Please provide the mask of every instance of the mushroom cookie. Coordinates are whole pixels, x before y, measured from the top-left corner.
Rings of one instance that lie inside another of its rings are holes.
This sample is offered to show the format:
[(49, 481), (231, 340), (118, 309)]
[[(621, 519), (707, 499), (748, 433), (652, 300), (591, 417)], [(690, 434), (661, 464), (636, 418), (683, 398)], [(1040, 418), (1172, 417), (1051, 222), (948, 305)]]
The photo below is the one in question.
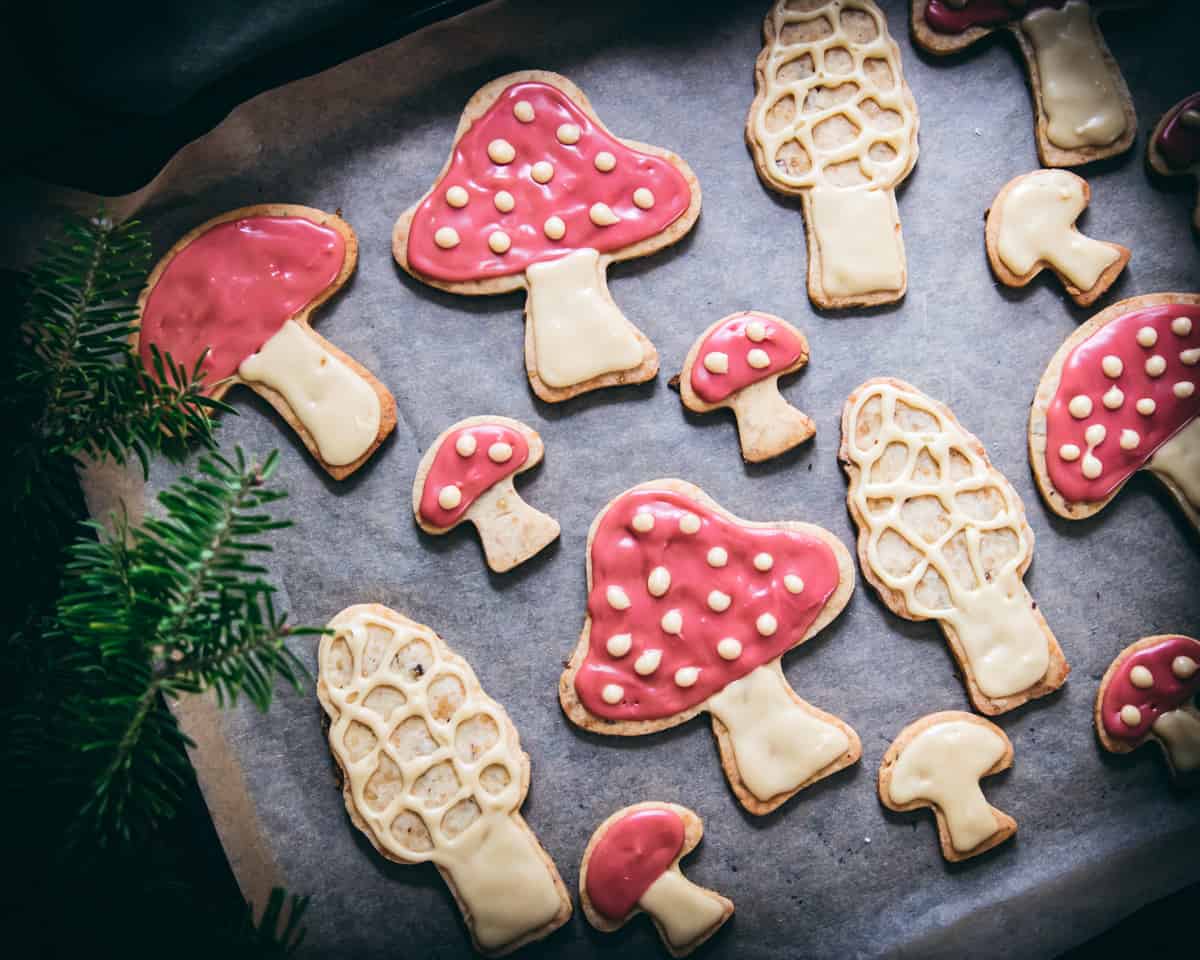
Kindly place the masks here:
[(351, 227), (338, 216), (298, 205), (272, 204), (239, 208), (208, 221), (182, 237), (155, 266), (139, 299), (138, 349), (145, 366), (162, 377), (172, 376), (157, 360), (168, 357), (173, 365), (204, 375), (209, 396), (219, 399), (236, 383), (248, 385), (278, 411), (330, 475), (341, 480), (359, 468), (396, 426), (395, 405), (391, 393), (363, 366), (311, 330), (311, 313), (339, 290), (355, 269), (358, 242)]
[(987, 213), (985, 235), (987, 253), (992, 270), (1000, 281), (1009, 287), (1024, 287), (1047, 267), (1057, 275), (1074, 301), (1081, 306), (1089, 306), (1109, 289), (1130, 259), (1131, 250), (1119, 244), (1091, 239), (1078, 231), (1074, 223), (1090, 202), (1090, 187), (1084, 179), (1068, 171), (1043, 169), (1016, 177), (1003, 187)]
[(486, 956), (500, 956), (551, 933), (569, 919), (572, 904), (554, 864), (518, 811), (529, 787), (530, 759), (521, 749), (517, 731), (504, 709), (484, 692), (470, 666), (427, 627), (377, 603), (351, 606), (334, 617), (320, 642), (317, 693), (329, 721), (328, 740), (340, 773), (349, 818), (385, 858), (400, 864), (432, 862), (447, 883), (463, 915), (475, 947)]
[(909, 174), (917, 160), (918, 108), (902, 75), (899, 49), (890, 36), (885, 17), (872, 0), (832, 0), (797, 3), (792, 0), (777, 0), (764, 21), (764, 46), (755, 65), (756, 91), (744, 132), (760, 178), (769, 189), (801, 198), (807, 238), (809, 298), (820, 307), (837, 308), (893, 302), (904, 296), (907, 281), (906, 261), (894, 188)]
[(1112, 753), (1129, 753), (1151, 740), (1163, 750), (1173, 775), (1180, 777), (1200, 775), (1200, 710), (1197, 706), (1197, 697), (1200, 693), (1200, 640), (1180, 635), (1158, 635), (1143, 638), (1125, 648), (1110, 665), (1101, 682), (1095, 705), (1095, 723), (1098, 736), (1104, 748)]
[(911, 31), (917, 44), (933, 55), (956, 54), (1002, 27), (1012, 33), (1026, 62), (1035, 107), (1037, 152), (1044, 167), (1071, 167), (1123, 153), (1133, 145), (1137, 125), (1133, 102), (1118, 65), (1105, 44), (1095, 16), (1106, 7), (1129, 6), (1130, 1), (1085, 3), (1080, 0), (936, 0), (911, 0)]
[(611, 262), (650, 254), (681, 239), (697, 221), (701, 200), (699, 184), (687, 164), (671, 151), (614, 137), (601, 123), (582, 92), (566, 78), (544, 71), (523, 71), (492, 80), (470, 99), (460, 121), (451, 154), (430, 192), (400, 216), (393, 233), (393, 253), (398, 263), (418, 280), (455, 293), (475, 295), (527, 290), (525, 364), (533, 391), (546, 402), (558, 402), (597, 388), (644, 382), (657, 374), (659, 355), (651, 343), (619, 310), (606, 287), (606, 269)]
[(950, 409), (901, 380), (882, 378), (867, 381), (850, 395), (843, 410), (840, 459), (849, 479), (848, 506), (858, 529), (858, 554), (864, 574), (893, 613), (913, 621), (936, 619), (962, 672), (972, 704), (983, 714), (996, 715), (1054, 691), (1064, 683), (1070, 669), (1048, 624), (1021, 580), (1033, 556), (1034, 539), (1019, 496), (1004, 476), (991, 465), (983, 445), (960, 424)]
[(542, 461), (544, 449), (539, 433), (518, 421), (498, 416), (480, 416), (462, 420), (443, 431), (427, 451), (419, 465), (413, 487), (413, 510), (418, 524), (427, 534), (443, 534), (463, 522), (471, 522), (478, 530), (489, 568), (498, 573), (507, 571), (532, 557), (560, 536), (558, 521), (528, 505), (515, 491), (513, 477)]
[(621, 494), (601, 511), (589, 530), (587, 572), (589, 598), (583, 631), (560, 682), (560, 702), (570, 721), (592, 732), (620, 736), (651, 734), (680, 724), (706, 710), (711, 716), (723, 767), (738, 800), (753, 814), (767, 814), (803, 788), (859, 760), (860, 739), (845, 722), (802, 701), (783, 676), (780, 656), (819, 632), (842, 611), (854, 588), (854, 571), (848, 551), (834, 536), (818, 526), (797, 522), (758, 523), (739, 520), (693, 485), (674, 478), (643, 483)]
[(678, 381), (684, 407), (701, 414), (725, 407), (734, 411), (744, 460), (762, 462), (789, 450), (813, 436), (815, 429), (812, 419), (789, 404), (778, 391), (779, 377), (798, 371), (807, 364), (810, 355), (807, 341), (800, 331), (778, 317), (760, 312), (744, 312), (727, 316), (709, 327), (695, 342), (688, 354)]
[(1065, 519), (1083, 519), (1101, 511), (1135, 472), (1145, 468), (1164, 483), (1194, 527), (1200, 528), (1200, 322), (1200, 294), (1166, 293), (1135, 297), (1115, 303), (1078, 328), (1057, 351), (1041, 379), (1029, 415), (1029, 452), (1034, 475), (1046, 504)]
[[(1170, 109), (1159, 121), (1147, 142), (1147, 160), (1152, 169), (1161, 175), (1169, 177), (1190, 176), (1200, 185), (1200, 91), (1185, 98)], [(1200, 190), (1198, 190), (1192, 221), (1195, 229), (1200, 230)]]
[(943, 858), (952, 862), (966, 860), (995, 847), (1015, 834), (1017, 825), (1013, 818), (988, 804), (980, 787), (980, 779), (1012, 767), (1013, 747), (1003, 730), (990, 721), (966, 712), (946, 711), (927, 715), (904, 728), (885, 753), (879, 773), (878, 790), (882, 802), (888, 809), (904, 812), (929, 806), (935, 813)]
[(679, 861), (696, 847), (704, 833), (701, 819), (692, 811), (677, 804), (646, 802), (623, 808), (604, 821), (593, 834), (583, 856), (580, 878), (580, 896), (585, 915), (593, 928), (612, 933), (642, 911), (650, 916), (669, 952), (675, 957), (685, 957), (710, 938), (734, 913), (734, 904), (722, 895), (689, 881), (681, 872)]

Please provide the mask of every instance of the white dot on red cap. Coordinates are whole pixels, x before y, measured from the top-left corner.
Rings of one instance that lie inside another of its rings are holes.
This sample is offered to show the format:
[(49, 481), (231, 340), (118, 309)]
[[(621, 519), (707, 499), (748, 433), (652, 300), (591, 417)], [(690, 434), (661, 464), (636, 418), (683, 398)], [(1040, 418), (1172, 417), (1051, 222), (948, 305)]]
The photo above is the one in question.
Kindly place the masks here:
[(1087, 427), (1085, 434), (1085, 439), (1087, 443), (1093, 446), (1097, 446), (1106, 439), (1107, 431), (1103, 424), (1095, 423)]
[(594, 157), (594, 165), (598, 171), (605, 173), (610, 172), (615, 168), (616, 160), (612, 153), (605, 151), (601, 151)]
[(477, 448), (477, 442), (475, 437), (469, 433), (462, 433), (457, 439), (455, 445), (455, 449), (460, 456), (467, 457), (473, 456)]
[(1083, 419), (1090, 415), (1093, 409), (1093, 402), (1088, 396), (1081, 394), (1072, 397), (1068, 405), (1068, 409), (1071, 416), (1077, 419)]
[(1081, 455), (1081, 451), (1079, 445), (1067, 443), (1060, 446), (1059, 455), (1061, 459), (1068, 462), (1072, 462), (1078, 459)]
[(603, 687), (602, 693), (602, 697), (605, 702), (611, 705), (615, 705), (622, 700), (624, 693), (623, 688), (616, 684), (608, 684)]
[(728, 372), (728, 355), (720, 351), (711, 351), (705, 355), (703, 363), (705, 369), (714, 374), (724, 374)]
[(666, 594), (670, 587), (671, 583), (671, 577), (669, 572), (664, 566), (657, 566), (651, 572), (647, 579), (647, 590), (652, 596), (661, 597)]
[(488, 455), (489, 459), (498, 464), (507, 462), (513, 455), (513, 449), (511, 445), (505, 442), (497, 442), (490, 445), (488, 449)]
[(555, 215), (546, 219), (543, 226), (543, 230), (546, 236), (552, 240), (558, 240), (562, 239), (566, 231), (566, 226), (564, 221), (559, 217)]
[(539, 161), (532, 165), (530, 173), (533, 180), (540, 184), (544, 184), (550, 181), (554, 175), (554, 168), (552, 164), (546, 161)]
[(756, 620), (756, 629), (759, 634), (766, 637), (772, 636), (776, 631), (778, 626), (776, 618), (771, 613), (763, 613)]
[(773, 558), (769, 553), (763, 552), (759, 552), (753, 559), (753, 564), (756, 570), (763, 572), (769, 571), (773, 565)]
[(1150, 326), (1143, 326), (1137, 331), (1136, 338), (1138, 344), (1145, 348), (1151, 348), (1157, 343), (1158, 335), (1156, 330)]
[(1181, 381), (1174, 384), (1173, 388), (1173, 392), (1176, 397), (1180, 399), (1185, 399), (1191, 397), (1195, 391), (1195, 387), (1193, 383), (1188, 381)]
[(673, 635), (679, 635), (682, 630), (683, 620), (681, 612), (676, 609), (672, 609), (662, 616), (660, 623), (663, 632)]
[(456, 486), (452, 485), (448, 485), (441, 488), (438, 494), (438, 502), (440, 507), (445, 510), (452, 510), (458, 507), (462, 501), (462, 495), (460, 489)]
[(797, 575), (788, 573), (784, 578), (784, 584), (787, 591), (793, 594), (798, 594), (802, 592), (804, 588), (804, 582), (802, 578)]
[(1120, 718), (1125, 725), (1131, 727), (1136, 727), (1141, 721), (1141, 711), (1135, 706), (1131, 704), (1124, 705), (1120, 712)]
[(609, 655), (618, 658), (623, 657), (629, 653), (632, 645), (632, 636), (626, 633), (611, 635), (606, 644), (606, 648)]
[(493, 201), (494, 205), (499, 212), (504, 213), (511, 212), (515, 206), (515, 200), (513, 196), (509, 191), (501, 190), (495, 194)]
[(643, 210), (648, 210), (653, 208), (655, 204), (655, 198), (653, 193), (647, 188), (642, 187), (635, 190), (633, 196), (633, 201), (636, 206)]
[(723, 612), (728, 609), (732, 601), (730, 595), (718, 590), (712, 590), (707, 597), (707, 604), (709, 608), (715, 612)]
[(1123, 363), (1119, 356), (1109, 354), (1103, 357), (1101, 364), (1104, 374), (1110, 378), (1116, 378), (1120, 376), (1123, 370)]
[(1136, 406), (1137, 413), (1147, 416), (1153, 415), (1156, 409), (1156, 402), (1151, 398), (1142, 398), (1137, 401)]
[(1131, 429), (1122, 429), (1119, 439), (1119, 446), (1126, 451), (1136, 449), (1140, 442), (1140, 437), (1138, 433)]
[(1082, 465), (1082, 472), (1085, 478), (1092, 480), (1096, 479), (1103, 473), (1103, 463), (1097, 458), (1089, 453), (1084, 458)]
[(1114, 385), (1102, 396), (1102, 402), (1105, 407), (1110, 410), (1115, 410), (1121, 407), (1124, 401), (1124, 394), (1119, 387)]
[(452, 249), (458, 245), (460, 241), (459, 235), (455, 229), (451, 227), (446, 226), (438, 229), (435, 234), (434, 238), (437, 246), (443, 249)]
[(636, 513), (632, 520), (632, 526), (636, 531), (644, 533), (651, 531), (654, 527), (655, 520), (653, 514), (646, 510)]
[(1196, 674), (1198, 666), (1197, 661), (1190, 657), (1181, 655), (1174, 658), (1172, 662), (1172, 673), (1178, 678), (1182, 680), (1187, 680)]
[(1147, 689), (1153, 686), (1154, 680), (1153, 675), (1149, 669), (1142, 665), (1136, 665), (1131, 669), (1129, 677), (1133, 686), (1143, 689)]
[(682, 515), (679, 522), (680, 529), (683, 533), (690, 534), (695, 534), (700, 530), (701, 526), (700, 518), (695, 513), (687, 512)]
[(620, 586), (610, 585), (606, 590), (606, 599), (611, 608), (618, 610), (624, 610), (629, 608), (631, 604), (630, 600), (626, 592)]
[(738, 658), (742, 652), (742, 644), (736, 639), (732, 637), (727, 637), (718, 642), (717, 649), (718, 654), (722, 659), (729, 660), (733, 660)]
[(445, 199), (450, 206), (456, 208), (466, 207), (469, 202), (469, 194), (463, 187), (455, 185), (450, 187), (446, 192)]
[(521, 123), (531, 123), (535, 118), (535, 112), (533, 107), (528, 101), (522, 100), (516, 103), (513, 108), (514, 115)]
[(636, 660), (634, 666), (635, 672), (642, 676), (646, 676), (656, 671), (661, 661), (662, 655), (662, 651), (657, 649), (650, 649), (643, 652)]
[(589, 218), (594, 225), (603, 227), (613, 225), (619, 222), (619, 218), (606, 203), (598, 202), (593, 204), (589, 209)]
[(724, 567), (728, 561), (728, 553), (724, 548), (717, 546), (712, 548), (707, 552), (706, 560), (709, 566), (717, 568)]
[(495, 163), (499, 165), (505, 165), (512, 162), (515, 157), (515, 148), (507, 141), (501, 138), (498, 138), (491, 141), (487, 147), (487, 153), (490, 159)]
[(766, 326), (760, 321), (756, 320), (748, 323), (745, 329), (746, 336), (753, 342), (762, 342), (766, 336)]
[(1166, 369), (1166, 362), (1164, 357), (1156, 354), (1147, 359), (1145, 363), (1145, 371), (1150, 376), (1156, 378), (1162, 375)]
[(679, 686), (685, 688), (693, 686), (697, 681), (700, 672), (698, 668), (689, 666), (678, 669), (674, 676), (674, 682)]
[(753, 369), (766, 369), (770, 364), (770, 358), (766, 351), (760, 348), (752, 348), (747, 355), (747, 362)]
[(556, 137), (561, 144), (568, 145), (573, 145), (579, 141), (581, 133), (579, 126), (572, 123), (564, 123), (559, 126), (556, 131)]
[(1171, 330), (1178, 336), (1183, 337), (1189, 335), (1192, 330), (1192, 320), (1185, 316), (1179, 316), (1172, 319)]
[(1194, 366), (1200, 363), (1200, 348), (1194, 348), (1182, 351), (1179, 356), (1182, 363), (1186, 366)]
[(508, 251), (511, 245), (511, 241), (508, 235), (502, 231), (495, 231), (488, 237), (488, 244), (490, 249), (497, 254), (502, 254)]

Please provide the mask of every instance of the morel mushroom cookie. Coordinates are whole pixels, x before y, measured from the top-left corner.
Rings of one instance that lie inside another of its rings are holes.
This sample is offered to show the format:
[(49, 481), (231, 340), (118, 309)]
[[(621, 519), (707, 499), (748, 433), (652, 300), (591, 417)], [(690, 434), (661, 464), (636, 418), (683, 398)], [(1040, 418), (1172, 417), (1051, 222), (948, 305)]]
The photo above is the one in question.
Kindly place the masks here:
[[(1191, 176), (1200, 187), (1200, 93), (1194, 93), (1173, 106), (1157, 123), (1147, 143), (1147, 161), (1153, 170), (1165, 177)], [(1192, 220), (1194, 228), (1200, 231), (1200, 189), (1198, 191)]]
[(502, 707), (486, 695), (469, 665), (428, 628), (378, 603), (351, 606), (334, 617), (320, 643), (317, 693), (329, 721), (328, 742), (341, 774), (344, 799), (351, 820), (385, 858), (400, 864), (433, 862), (451, 890), (479, 952), (498, 957), (551, 933), (569, 919), (572, 904), (554, 864), (518, 811), (529, 787), (530, 759), (521, 749), (517, 730)]
[(341, 480), (359, 468), (394, 428), (396, 422), (394, 397), (366, 368), (311, 330), (311, 313), (336, 293), (355, 270), (358, 242), (350, 226), (337, 215), (294, 204), (267, 204), (237, 209), (209, 220), (182, 237), (155, 266), (139, 299), (138, 350), (147, 369), (156, 370), (156, 354), (191, 372), (199, 365), (210, 396), (219, 399), (238, 382), (249, 386), (275, 408), (332, 477)]
[(743, 458), (750, 462), (760, 462), (779, 455), (810, 438), (816, 432), (812, 419), (788, 403), (778, 391), (779, 377), (800, 370), (809, 360), (808, 342), (798, 329), (770, 314), (749, 311), (728, 316), (711, 325), (691, 347), (678, 380), (683, 406), (700, 414), (723, 408), (731, 409), (735, 414)]
[(894, 189), (909, 174), (917, 160), (918, 109), (902, 74), (899, 49), (888, 33), (886, 19), (872, 0), (830, 0), (797, 4), (787, 0), (776, 0), (764, 23), (764, 45), (755, 66), (756, 94), (746, 123), (745, 136), (761, 180), (772, 190), (801, 198), (808, 246), (808, 294), (818, 307), (837, 308), (893, 302), (904, 296), (907, 281), (906, 262)]
[(1034, 541), (1021, 500), (1007, 479), (992, 466), (982, 444), (960, 424), (950, 409), (905, 382), (887, 377), (865, 382), (850, 395), (843, 410), (840, 459), (849, 479), (848, 506), (859, 531), (858, 555), (865, 576), (893, 613), (913, 621), (936, 619), (961, 670), (973, 706), (984, 714), (997, 715), (1052, 692), (1064, 683), (1070, 668), (1042, 613), (1022, 582), (1032, 558)]
[(843, 610), (854, 588), (853, 564), (845, 547), (823, 528), (800, 522), (755, 523), (741, 520), (724, 510), (694, 485), (673, 478), (643, 483), (618, 496), (603, 509), (589, 530), (587, 571), (589, 596), (583, 632), (560, 681), (560, 702), (570, 721), (592, 732), (620, 736), (651, 734), (680, 724), (707, 710), (711, 717), (723, 767), (738, 800), (753, 814), (767, 814), (801, 789), (857, 761), (861, 753), (860, 739), (845, 722), (804, 702), (787, 683), (780, 664), (781, 655), (818, 633)]
[(530, 384), (541, 399), (554, 403), (600, 387), (645, 382), (657, 374), (659, 356), (651, 343), (619, 310), (606, 287), (606, 269), (611, 262), (646, 255), (680, 240), (693, 226), (700, 211), (700, 188), (688, 165), (671, 151), (614, 137), (601, 123), (582, 92), (566, 78), (544, 71), (525, 71), (504, 76), (484, 86), (467, 102), (450, 157), (430, 192), (400, 216), (392, 236), (396, 262), (417, 279), (441, 289), (472, 296), (527, 289), (525, 359)]
[(1079, 232), (1074, 223), (1090, 202), (1090, 189), (1087, 181), (1065, 170), (1039, 170), (1015, 178), (1004, 186), (987, 212), (985, 236), (987, 253), (993, 271), (1001, 282), (1010, 287), (1023, 287), (1048, 267), (1057, 275), (1074, 301), (1081, 306), (1088, 306), (1109, 289), (1131, 258), (1131, 250), (1119, 244), (1091, 239)]
[(1067, 519), (1086, 519), (1102, 510), (1136, 471), (1146, 468), (1166, 486), (1192, 524), (1200, 529), (1200, 336), (1200, 294), (1166, 293), (1129, 298), (1112, 305), (1078, 328), (1057, 351), (1041, 379), (1029, 415), (1029, 449), (1032, 468), (1044, 501), (1055, 513)]
[(673, 957), (685, 957), (710, 938), (734, 913), (734, 903), (714, 891), (694, 884), (683, 875), (679, 861), (698, 845), (703, 833), (703, 822), (694, 812), (678, 804), (646, 802), (623, 808), (604, 821), (593, 834), (583, 856), (580, 877), (580, 897), (585, 915), (593, 928), (612, 933), (642, 911), (650, 916), (664, 944)]
[(916, 43), (931, 54), (946, 55), (964, 50), (999, 28), (1011, 31), (1026, 62), (1035, 107), (1037, 152), (1045, 167), (1072, 167), (1123, 153), (1133, 145), (1137, 123), (1133, 102), (1120, 69), (1104, 41), (1095, 17), (1107, 6), (1130, 6), (1129, 0), (1114, 3), (1053, 0), (911, 0), (911, 30)]
[(1153, 740), (1161, 748), (1173, 774), (1179, 777), (1200, 775), (1200, 711), (1195, 700), (1200, 693), (1200, 640), (1180, 635), (1157, 635), (1143, 638), (1127, 647), (1115, 658), (1102, 679), (1095, 704), (1095, 724), (1098, 736), (1105, 749), (1114, 753), (1128, 753)]

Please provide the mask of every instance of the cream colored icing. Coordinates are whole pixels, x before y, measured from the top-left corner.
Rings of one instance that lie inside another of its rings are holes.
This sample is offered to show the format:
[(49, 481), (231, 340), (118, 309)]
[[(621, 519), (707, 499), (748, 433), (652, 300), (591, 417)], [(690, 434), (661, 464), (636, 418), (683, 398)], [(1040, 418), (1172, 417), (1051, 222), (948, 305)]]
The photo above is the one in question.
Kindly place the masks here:
[(722, 920), (725, 914), (724, 903), (715, 895), (684, 878), (676, 865), (662, 874), (645, 892), (638, 901), (638, 906), (657, 920), (667, 941), (672, 947), (681, 948), (696, 941)]
[(889, 190), (851, 190), (816, 186), (807, 193), (807, 208), (820, 249), (821, 285), (829, 295), (846, 296), (901, 289), (904, 285), (904, 254), (894, 193)]
[(1162, 742), (1171, 758), (1171, 765), (1177, 773), (1189, 773), (1200, 769), (1200, 712), (1188, 704), (1175, 710), (1164, 713), (1156, 720), (1152, 728), (1153, 732)]
[(382, 413), (379, 397), (370, 383), (348, 365), (324, 347), (321, 339), (293, 320), (289, 320), (254, 354), (244, 360), (238, 368), (238, 375), (246, 382), (264, 384), (280, 394), (314, 440), (321, 458), (327, 463), (336, 466), (351, 463), (366, 453), (378, 436)]
[(529, 292), (527, 311), (533, 340), (537, 376), (549, 387), (568, 387), (605, 374), (631, 369), (640, 365), (643, 359), (643, 349), (634, 328), (619, 310), (608, 292), (598, 252), (593, 249), (580, 249), (558, 259), (532, 265), (526, 269)]
[(1173, 484), (1191, 505), (1200, 509), (1200, 417), (1193, 420), (1158, 449), (1147, 463), (1148, 469)]

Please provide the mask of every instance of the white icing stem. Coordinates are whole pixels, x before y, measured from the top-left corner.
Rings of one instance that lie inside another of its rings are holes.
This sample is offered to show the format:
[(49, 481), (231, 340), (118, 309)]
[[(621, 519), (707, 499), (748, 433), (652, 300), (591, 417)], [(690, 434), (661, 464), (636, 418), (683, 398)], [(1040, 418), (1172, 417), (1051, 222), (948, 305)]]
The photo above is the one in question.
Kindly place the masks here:
[(1189, 701), (1176, 709), (1162, 714), (1156, 721), (1152, 729), (1169, 756), (1173, 770), (1179, 773), (1189, 773), (1200, 769), (1200, 711)]
[(560, 526), (554, 519), (529, 505), (516, 493), (511, 476), (500, 481), (480, 495), (468, 510), (466, 516), (478, 529), (489, 567), (496, 572), (506, 572), (537, 553), (559, 536)]
[(814, 288), (812, 271), (820, 269), (818, 286), (829, 296), (848, 297), (903, 290), (905, 284), (903, 243), (894, 191), (890, 189), (852, 189), (816, 186), (803, 193), (804, 213), (819, 251), (809, 251), (809, 288)]
[(1194, 525), (1200, 528), (1200, 418), (1196, 418), (1162, 445), (1146, 463), (1145, 467), (1166, 484), (1181, 502), (1186, 514)]
[(778, 377), (771, 377), (743, 388), (729, 400), (736, 417), (741, 447), (746, 459), (766, 460), (787, 450), (811, 436), (815, 429), (812, 420), (805, 414), (788, 403), (778, 390)]
[(675, 867), (666, 871), (647, 889), (638, 902), (638, 906), (656, 920), (668, 942), (673, 948), (680, 949), (703, 939), (724, 916), (724, 904), (716, 894), (691, 882)]

